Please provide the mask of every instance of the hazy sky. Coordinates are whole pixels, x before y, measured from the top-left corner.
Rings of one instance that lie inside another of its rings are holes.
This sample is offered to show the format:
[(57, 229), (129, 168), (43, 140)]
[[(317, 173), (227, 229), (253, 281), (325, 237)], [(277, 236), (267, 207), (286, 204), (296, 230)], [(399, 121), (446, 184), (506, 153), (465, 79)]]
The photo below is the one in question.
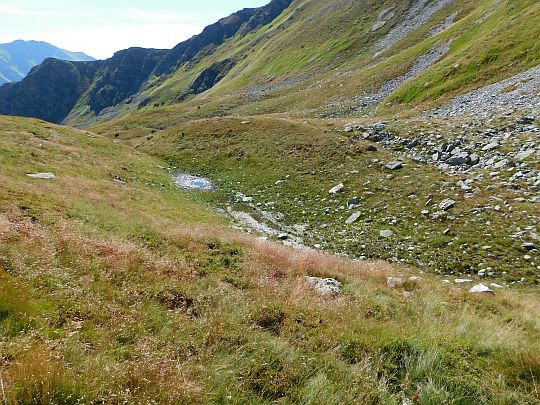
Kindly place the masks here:
[(111, 56), (115, 51), (133, 46), (157, 48), (169, 48), (199, 32), (206, 26), (233, 12), (246, 7), (258, 7), (266, 4), (271, 0), (40, 0), (0, 0), (0, 43), (10, 42), (16, 39), (33, 40), (41, 40), (71, 51), (81, 51), (97, 58), (106, 58)]

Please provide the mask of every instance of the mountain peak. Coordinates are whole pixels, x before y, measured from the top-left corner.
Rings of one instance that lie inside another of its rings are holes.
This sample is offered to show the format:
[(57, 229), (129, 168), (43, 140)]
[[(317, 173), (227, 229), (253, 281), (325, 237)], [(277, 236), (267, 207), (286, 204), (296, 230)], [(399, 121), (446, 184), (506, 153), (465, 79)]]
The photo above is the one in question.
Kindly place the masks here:
[(28, 74), (33, 67), (38, 65), (48, 58), (53, 58), (70, 61), (92, 61), (96, 59), (81, 52), (74, 52), (65, 50), (43, 41), (19, 39), (9, 43), (0, 44), (0, 84), (20, 81)]

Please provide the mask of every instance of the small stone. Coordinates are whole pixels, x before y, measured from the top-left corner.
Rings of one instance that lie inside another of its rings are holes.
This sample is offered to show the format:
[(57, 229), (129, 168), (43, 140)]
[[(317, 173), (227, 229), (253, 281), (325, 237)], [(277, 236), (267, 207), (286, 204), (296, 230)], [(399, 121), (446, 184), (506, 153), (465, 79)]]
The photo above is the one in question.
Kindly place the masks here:
[(531, 116), (521, 116), (517, 121), (518, 124), (525, 125), (530, 125), (534, 123), (535, 119), (535, 117)]
[(340, 192), (343, 191), (344, 188), (344, 184), (342, 182), (331, 189), (329, 191), (330, 194), (335, 195)]
[(402, 278), (388, 277), (387, 280), (387, 287), (392, 289), (394, 288), (401, 287), (405, 282)]
[(522, 248), (527, 251), (531, 251), (535, 249), (536, 249), (536, 245), (534, 243), (528, 242), (526, 242), (522, 244)]
[(482, 151), (489, 151), (495, 149), (496, 149), (500, 146), (499, 143), (495, 142), (493, 142), (486, 145), (482, 148)]
[(28, 177), (36, 179), (52, 179), (56, 178), (55, 174), (51, 173), (36, 173), (32, 174), (26, 174)]
[(349, 225), (353, 224), (354, 223), (360, 218), (361, 214), (360, 212), (355, 212), (346, 220), (346, 224)]
[(479, 284), (474, 286), (468, 291), (471, 293), (486, 293), (493, 294), (493, 292), (490, 288), (483, 284)]
[(383, 230), (381, 231), (380, 232), (380, 236), (385, 238), (389, 238), (393, 236), (394, 234), (394, 232), (390, 230)]
[(407, 279), (407, 281), (408, 283), (413, 284), (419, 284), (422, 280), (422, 278), (417, 276), (412, 276)]
[(360, 203), (360, 199), (359, 197), (355, 197), (351, 199), (350, 199), (347, 204), (349, 209), (353, 208), (354, 207), (359, 205)]
[(319, 293), (323, 295), (327, 295), (334, 296), (341, 294), (342, 288), (342, 284), (338, 281), (332, 278), (307, 277), (307, 282)]
[(471, 279), (456, 279), (454, 280), (455, 284), (459, 285), (473, 282), (473, 280)]
[(283, 241), (287, 240), (289, 237), (290, 236), (286, 233), (282, 233), (278, 235), (277, 234), (277, 239)]
[(445, 199), (439, 204), (439, 208), (444, 211), (448, 210), (453, 207), (454, 207), (455, 203), (457, 202), (451, 199)]
[(401, 162), (393, 161), (395, 162), (391, 162), (386, 165), (386, 168), (393, 171), (401, 170), (403, 167), (403, 163)]

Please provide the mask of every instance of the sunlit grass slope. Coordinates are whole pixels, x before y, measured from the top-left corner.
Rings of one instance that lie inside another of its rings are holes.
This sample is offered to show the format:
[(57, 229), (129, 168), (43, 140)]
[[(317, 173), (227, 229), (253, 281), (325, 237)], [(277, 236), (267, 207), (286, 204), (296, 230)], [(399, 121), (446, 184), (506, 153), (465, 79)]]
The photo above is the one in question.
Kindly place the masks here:
[[(539, 400), (540, 354), (538, 295), (501, 291), (495, 296), (473, 296), (425, 276), (422, 282), (393, 290), (386, 287), (386, 276), (413, 272), (379, 262), (350, 262), (314, 253), (303, 253), (229, 231), (198, 197), (174, 189), (162, 162), (99, 136), (29, 120), (0, 117), (0, 372), (2, 401), (13, 404), (138, 403), (327, 403), (394, 404), (408, 400), (424, 404), (458, 403), (465, 404), (533, 404)], [(343, 295), (334, 298), (319, 296), (306, 285), (304, 275), (335, 277), (344, 284)], [(48, 180), (30, 179), (26, 173), (53, 172), (57, 178)]]

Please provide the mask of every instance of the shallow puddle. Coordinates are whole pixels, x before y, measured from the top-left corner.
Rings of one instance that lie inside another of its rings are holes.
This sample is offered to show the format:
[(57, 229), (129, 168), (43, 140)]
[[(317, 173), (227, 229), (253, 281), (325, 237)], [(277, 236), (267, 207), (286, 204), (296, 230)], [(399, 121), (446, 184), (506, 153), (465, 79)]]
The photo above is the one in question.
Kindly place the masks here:
[(187, 190), (210, 192), (215, 190), (215, 186), (209, 179), (201, 177), (191, 175), (184, 173), (178, 173), (173, 175), (174, 181), (177, 187)]

